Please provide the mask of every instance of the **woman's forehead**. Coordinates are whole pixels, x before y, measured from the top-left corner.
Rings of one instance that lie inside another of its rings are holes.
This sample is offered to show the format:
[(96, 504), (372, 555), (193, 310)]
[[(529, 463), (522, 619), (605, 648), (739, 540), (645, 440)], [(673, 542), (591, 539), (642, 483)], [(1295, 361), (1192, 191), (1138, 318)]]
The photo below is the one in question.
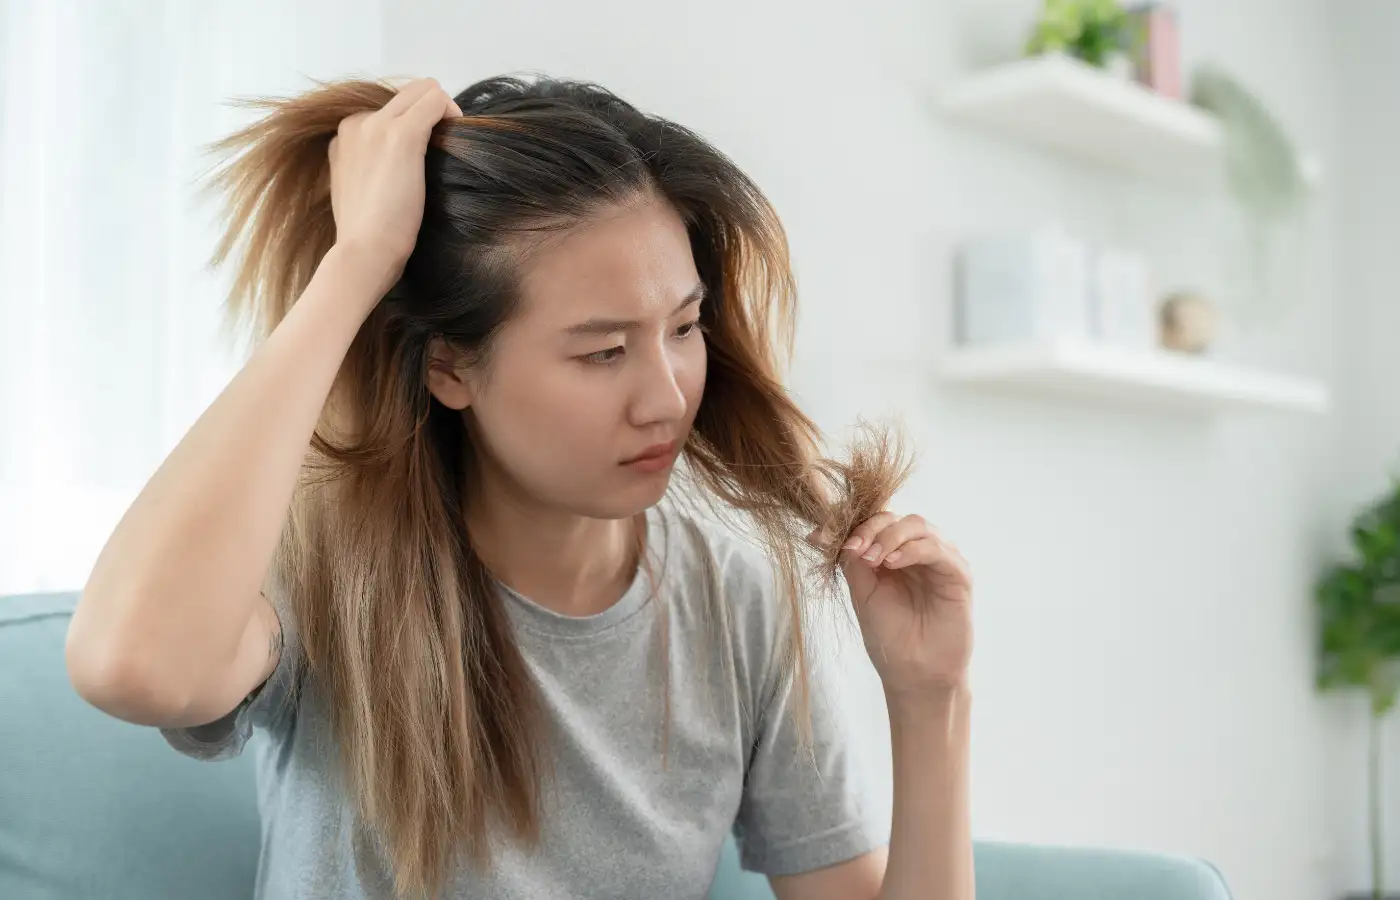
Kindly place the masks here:
[(659, 199), (610, 209), (573, 228), (529, 255), (521, 280), (522, 317), (553, 319), (587, 318), (591, 316), (638, 317), (668, 314), (693, 291), (698, 279), (685, 224), (669, 204)]

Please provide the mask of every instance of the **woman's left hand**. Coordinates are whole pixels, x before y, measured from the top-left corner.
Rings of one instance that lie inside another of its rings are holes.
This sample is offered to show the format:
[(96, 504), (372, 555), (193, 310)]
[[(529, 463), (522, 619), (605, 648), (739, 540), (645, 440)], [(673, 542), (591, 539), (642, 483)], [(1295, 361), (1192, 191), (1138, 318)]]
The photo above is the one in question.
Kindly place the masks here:
[(972, 651), (971, 572), (962, 554), (919, 515), (900, 516), (884, 510), (853, 530), (839, 557), (868, 652), (889, 696), (904, 699), (964, 687)]

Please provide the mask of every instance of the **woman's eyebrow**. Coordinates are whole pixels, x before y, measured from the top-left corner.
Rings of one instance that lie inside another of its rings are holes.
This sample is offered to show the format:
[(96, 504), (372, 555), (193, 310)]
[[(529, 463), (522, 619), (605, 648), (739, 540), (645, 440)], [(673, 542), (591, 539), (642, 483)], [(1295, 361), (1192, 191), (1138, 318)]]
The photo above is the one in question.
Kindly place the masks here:
[[(635, 320), (624, 320), (600, 318), (591, 318), (585, 321), (568, 327), (565, 332), (571, 335), (602, 335), (625, 331), (636, 330), (642, 327), (643, 323)], [(693, 289), (672, 312), (672, 317), (688, 307), (702, 301), (706, 294), (706, 288), (702, 281)]]

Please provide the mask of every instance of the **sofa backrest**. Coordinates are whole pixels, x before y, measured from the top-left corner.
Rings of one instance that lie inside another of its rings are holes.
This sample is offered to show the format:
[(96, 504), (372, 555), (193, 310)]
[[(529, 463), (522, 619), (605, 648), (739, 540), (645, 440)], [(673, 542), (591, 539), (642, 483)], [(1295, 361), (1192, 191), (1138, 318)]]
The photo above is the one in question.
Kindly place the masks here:
[[(253, 895), (260, 835), (251, 753), (224, 763), (200, 763), (179, 755), (152, 729), (122, 723), (88, 706), (71, 689), (64, 663), (64, 639), (76, 597), (73, 593), (0, 597), (0, 898), (7, 900), (148, 900), (195, 897), (205, 900), (249, 900)], [(976, 849), (978, 898), (990, 900), (1229, 900), (1230, 894), (1216, 867), (1199, 859), (1115, 850), (1066, 848), (978, 842)], [(739, 870), (733, 841), (726, 843), (709, 900), (773, 900), (765, 878)]]
[(101, 897), (107, 900), (197, 897), (213, 900), (248, 900), (252, 897), (260, 837), (251, 756), (222, 763), (202, 763), (182, 757), (169, 747), (156, 730), (123, 723), (87, 705), (71, 688), (64, 662), (64, 640), (76, 593), (0, 597), (0, 897), (49, 900)]
[[(101, 897), (107, 900), (196, 897), (206, 900), (249, 900), (253, 895), (260, 836), (251, 753), (221, 763), (196, 762), (173, 751), (154, 729), (127, 724), (99, 712), (77, 697), (68, 679), (64, 659), (64, 637), (78, 596), (73, 592), (0, 597), (0, 899), (55, 900)], [(712, 897), (727, 900), (772, 900), (765, 878), (739, 870), (733, 843), (726, 845)]]

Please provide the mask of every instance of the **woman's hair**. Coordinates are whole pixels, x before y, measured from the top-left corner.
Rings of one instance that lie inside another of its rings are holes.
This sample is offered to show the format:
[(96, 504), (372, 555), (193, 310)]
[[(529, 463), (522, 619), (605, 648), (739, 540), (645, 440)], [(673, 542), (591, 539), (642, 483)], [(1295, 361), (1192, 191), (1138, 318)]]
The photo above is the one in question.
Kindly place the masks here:
[[(464, 114), (436, 125), (426, 156), (426, 204), (417, 243), (399, 281), (375, 308), (351, 344), (315, 431), (270, 576), (298, 624), (302, 658), (328, 703), (347, 787), (392, 866), (399, 895), (435, 895), (462, 853), (484, 866), (493, 836), (535, 840), (548, 755), (539, 701), (492, 576), (474, 550), (464, 520), (473, 448), (461, 414), (438, 403), (427, 388), (430, 340), (440, 338), (476, 365), (489, 367), (493, 339), (518, 306), (522, 269), (545, 235), (584, 224), (609, 207), (655, 196), (671, 204), (686, 224), (696, 267), (709, 293), (700, 318), (707, 332), (708, 378), (683, 457), (688, 483), (721, 513), (735, 513), (753, 526), (774, 564), (778, 591), (791, 614), (782, 659), (806, 717), (803, 574), (819, 575), (826, 589), (835, 586), (839, 545), (856, 525), (883, 507), (908, 473), (903, 451), (883, 433), (869, 428), (849, 463), (821, 458), (819, 431), (783, 389), (778, 362), (791, 348), (795, 294), (785, 235), (772, 206), (733, 162), (691, 130), (641, 111), (596, 84), (502, 77), (480, 81), (454, 98)], [(282, 321), (335, 240), (327, 148), (342, 118), (383, 107), (396, 92), (387, 82), (329, 82), (295, 98), (241, 100), (267, 115), (211, 146), (225, 158), (210, 184), (226, 201), (226, 231), (213, 262), (238, 256), (228, 311), (260, 341)], [(803, 541), (814, 530), (823, 535), (818, 549)]]

